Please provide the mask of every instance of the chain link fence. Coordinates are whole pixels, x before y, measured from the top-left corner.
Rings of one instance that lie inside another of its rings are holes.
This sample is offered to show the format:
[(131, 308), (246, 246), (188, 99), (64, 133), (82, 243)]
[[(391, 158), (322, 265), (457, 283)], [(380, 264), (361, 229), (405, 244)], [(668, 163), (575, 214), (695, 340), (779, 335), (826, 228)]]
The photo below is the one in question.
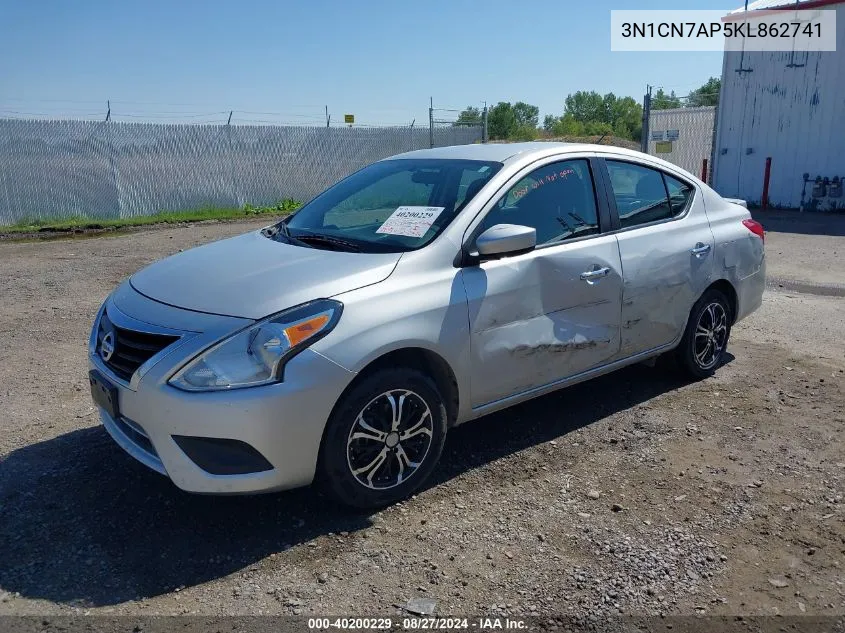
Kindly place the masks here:
[(0, 226), (25, 221), (71, 217), (118, 218), (153, 214), (158, 211), (268, 204), (287, 198), (307, 201), (328, 186), (369, 163), (399, 153), (428, 147), (481, 142), (484, 129), (479, 125), (420, 126), (376, 128), (158, 124), (75, 121), (32, 121), (0, 119)]
[(439, 130), (442, 135), (444, 130), (452, 130), (455, 135), (460, 135), (464, 134), (463, 130), (467, 128), (481, 130), (482, 136), (482, 142), (487, 142), (488, 138), (487, 131), (487, 110), (486, 105), (483, 110), (479, 108), (469, 108), (462, 110), (432, 107), (429, 111), (429, 126), (432, 131), (432, 146), (434, 146), (434, 130)]
[(702, 173), (709, 172), (713, 145), (716, 106), (700, 106), (669, 109), (653, 109), (649, 111), (647, 128), (643, 130), (647, 144), (647, 153), (668, 161), (700, 177)]

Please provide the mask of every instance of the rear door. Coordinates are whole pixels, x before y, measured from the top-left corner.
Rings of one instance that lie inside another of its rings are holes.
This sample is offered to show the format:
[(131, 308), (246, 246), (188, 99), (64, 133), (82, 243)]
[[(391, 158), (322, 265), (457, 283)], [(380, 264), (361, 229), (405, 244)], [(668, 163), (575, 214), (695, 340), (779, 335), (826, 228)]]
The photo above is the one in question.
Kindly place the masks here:
[(710, 283), (713, 269), (714, 238), (707, 219), (701, 194), (695, 184), (651, 166), (627, 159), (609, 159), (605, 160), (610, 205), (617, 236), (623, 274), (623, 289), (621, 311), (621, 340), (620, 359), (672, 343), (682, 335), (692, 306)]
[(468, 297), (471, 338), (471, 376), (472, 406), (478, 407), (599, 366), (618, 353), (621, 282), (621, 270), (616, 237), (602, 232), (609, 229), (609, 215), (604, 198), (597, 204), (589, 159), (561, 160), (557, 158), (534, 165), (513, 179), (503, 195), (491, 203), (467, 238), (470, 246), (477, 235), (496, 224), (520, 224), (537, 229), (537, 247), (531, 252), (489, 260), (462, 269), (461, 276)]

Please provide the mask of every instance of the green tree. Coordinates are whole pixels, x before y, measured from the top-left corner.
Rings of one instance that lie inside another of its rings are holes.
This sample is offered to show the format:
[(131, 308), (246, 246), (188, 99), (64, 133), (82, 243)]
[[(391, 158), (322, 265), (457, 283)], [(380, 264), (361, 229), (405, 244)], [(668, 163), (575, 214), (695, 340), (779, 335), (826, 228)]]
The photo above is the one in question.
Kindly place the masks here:
[(596, 92), (579, 91), (566, 97), (564, 115), (553, 124), (553, 134), (558, 135), (590, 135), (613, 134), (620, 137), (638, 140), (642, 132), (642, 106), (631, 97), (617, 97), (613, 92), (603, 96)]
[(543, 128), (546, 132), (551, 133), (553, 132), (555, 124), (559, 121), (559, 117), (555, 117), (554, 115), (548, 114), (544, 116)]
[(525, 125), (518, 125), (510, 137), (510, 140), (523, 141), (530, 141), (535, 140), (538, 136), (538, 128), (534, 125), (527, 124)]
[(519, 127), (530, 127), (535, 129), (538, 127), (539, 119), (539, 107), (519, 101), (513, 105), (513, 112)]
[(584, 134), (589, 136), (600, 135), (612, 135), (614, 132), (613, 126), (608, 123), (597, 121), (593, 121), (584, 125)]
[(719, 95), (721, 86), (721, 78), (711, 77), (700, 87), (690, 93), (687, 105), (690, 107), (703, 106), (713, 106), (718, 104)]
[(458, 126), (481, 125), (482, 123), (482, 114), (479, 108), (470, 106), (461, 112), (460, 112), (454, 125)]
[(551, 131), (554, 136), (583, 136), (585, 132), (583, 123), (575, 119), (571, 113), (567, 113), (555, 120)]
[(584, 123), (591, 121), (603, 121), (605, 118), (605, 109), (604, 98), (598, 93), (594, 91), (589, 92), (583, 91), (579, 91), (575, 93), (568, 95), (565, 100), (565, 105), (564, 114), (570, 114), (574, 120)]
[(609, 119), (605, 122), (611, 124), (614, 136), (635, 140), (640, 140), (642, 132), (642, 118), (643, 114), (642, 105), (631, 97), (622, 97), (618, 98), (610, 94), (605, 96), (609, 115)]
[(519, 125), (512, 105), (508, 102), (499, 102), (488, 111), (488, 132), (491, 139), (495, 139), (502, 140), (511, 138), (516, 132)]
[(658, 89), (651, 98), (651, 110), (658, 110), (673, 109), (682, 107), (681, 100), (676, 96), (674, 91), (672, 91), (667, 95), (662, 88), (658, 88)]

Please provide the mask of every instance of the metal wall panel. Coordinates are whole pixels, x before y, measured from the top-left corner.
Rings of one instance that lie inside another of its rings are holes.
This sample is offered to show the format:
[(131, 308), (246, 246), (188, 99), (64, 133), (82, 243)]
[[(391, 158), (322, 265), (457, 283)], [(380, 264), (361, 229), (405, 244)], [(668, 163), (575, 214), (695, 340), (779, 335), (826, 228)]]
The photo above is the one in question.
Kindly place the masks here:
[[(395, 154), (430, 146), (429, 128), (300, 127), (260, 126), (190, 125), (69, 121), (25, 121), (0, 119), (0, 225), (29, 220), (82, 216), (102, 218), (148, 215), (158, 211), (268, 204), (287, 198), (305, 201), (360, 167)], [(482, 139), (482, 126), (446, 126), (433, 128), (434, 146), (475, 143)]]
[(724, 58), (716, 143), (713, 183), (717, 191), (725, 196), (745, 199), (754, 204), (761, 203), (766, 157), (772, 157), (769, 193), (770, 206), (785, 208), (817, 208), (822, 210), (845, 207), (842, 199), (829, 198), (814, 200), (811, 196), (812, 182), (805, 186), (802, 175), (845, 178), (845, 45), (845, 3), (826, 8), (836, 10), (838, 51), (834, 52), (726, 52)]

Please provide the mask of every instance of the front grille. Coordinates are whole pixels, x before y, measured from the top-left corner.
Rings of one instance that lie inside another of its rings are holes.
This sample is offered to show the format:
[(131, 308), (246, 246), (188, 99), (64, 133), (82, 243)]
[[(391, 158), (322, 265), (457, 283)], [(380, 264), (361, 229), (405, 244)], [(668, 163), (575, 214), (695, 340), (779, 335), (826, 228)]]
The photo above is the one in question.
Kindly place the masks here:
[[(106, 365), (118, 376), (128, 382), (139, 367), (156, 354), (177, 340), (178, 336), (155, 334), (127, 329), (115, 326), (104, 311), (100, 321), (97, 337), (97, 353)], [(110, 331), (112, 335), (112, 343), (115, 349), (107, 360), (102, 352), (103, 340)]]

